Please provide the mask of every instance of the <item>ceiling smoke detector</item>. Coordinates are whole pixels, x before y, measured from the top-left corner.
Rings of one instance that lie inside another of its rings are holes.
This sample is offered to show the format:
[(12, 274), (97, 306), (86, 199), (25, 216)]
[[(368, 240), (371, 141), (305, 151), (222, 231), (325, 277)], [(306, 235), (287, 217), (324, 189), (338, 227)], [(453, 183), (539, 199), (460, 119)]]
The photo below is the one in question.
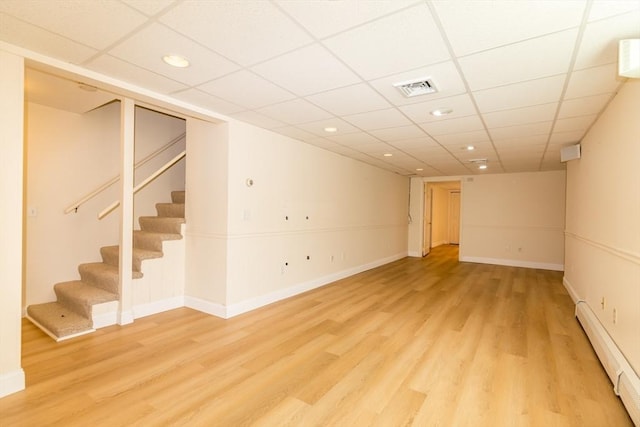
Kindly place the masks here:
[(411, 97), (434, 93), (438, 91), (433, 82), (430, 78), (420, 78), (412, 80), (395, 83), (392, 85), (395, 87), (406, 97)]

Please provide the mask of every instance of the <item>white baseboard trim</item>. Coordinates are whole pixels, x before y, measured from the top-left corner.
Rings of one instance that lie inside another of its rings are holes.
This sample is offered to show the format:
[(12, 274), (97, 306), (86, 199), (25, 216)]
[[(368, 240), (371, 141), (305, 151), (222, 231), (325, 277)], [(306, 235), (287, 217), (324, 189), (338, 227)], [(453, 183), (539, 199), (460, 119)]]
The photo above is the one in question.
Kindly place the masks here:
[(459, 261), (466, 262), (488, 264), (507, 266), (538, 269), (557, 271), (564, 271), (564, 264), (543, 263), (519, 260), (478, 257), (461, 256)]
[(0, 398), (21, 391), (25, 389), (25, 375), (23, 370), (24, 369), (20, 368), (13, 371), (5, 373), (0, 375)]
[(178, 296), (153, 302), (137, 305), (133, 307), (133, 315), (135, 319), (136, 319), (163, 312), (186, 306), (185, 305), (185, 296)]
[(295, 285), (285, 289), (275, 291), (268, 294), (246, 300), (226, 306), (189, 296), (185, 296), (185, 306), (202, 312), (224, 318), (230, 318), (265, 306), (284, 299), (318, 288), (336, 281), (359, 273), (406, 257), (407, 253), (403, 252), (398, 254), (355, 267), (344, 270), (315, 279)]
[(640, 378), (636, 373), (590, 307), (586, 302), (580, 302), (576, 307), (576, 317), (582, 326), (605, 371), (613, 384), (613, 392), (620, 397), (635, 425), (640, 427)]
[(226, 306), (216, 303), (208, 301), (198, 298), (190, 296), (184, 296), (184, 306), (198, 311), (218, 317), (227, 319), (227, 311)]
[(578, 295), (574, 288), (566, 277), (565, 275), (563, 278), (563, 284), (565, 288), (570, 296), (574, 304), (579, 304), (578, 303), (583, 301)]
[(114, 312), (110, 312), (92, 315), (93, 325), (94, 329), (105, 328), (103, 327), (111, 326), (117, 324), (117, 311), (112, 311)]
[(130, 324), (134, 322), (134, 319), (133, 310), (129, 310), (127, 311), (123, 311), (118, 314), (118, 319), (117, 324), (122, 325), (126, 325)]
[(432, 246), (430, 247), (434, 248), (443, 245), (450, 243), (448, 241), (442, 240), (444, 241), (440, 241), (432, 242)]
[(420, 258), (422, 257), (422, 253), (418, 251), (409, 251), (407, 256), (412, 257), (416, 257)]

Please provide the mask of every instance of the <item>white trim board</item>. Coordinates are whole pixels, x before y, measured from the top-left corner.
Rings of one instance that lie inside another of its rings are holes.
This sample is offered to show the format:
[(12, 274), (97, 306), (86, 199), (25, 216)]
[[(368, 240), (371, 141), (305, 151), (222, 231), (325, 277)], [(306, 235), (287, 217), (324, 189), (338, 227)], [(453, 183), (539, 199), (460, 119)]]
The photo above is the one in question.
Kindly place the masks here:
[(460, 256), (460, 262), (466, 262), (497, 265), (506, 266), (528, 268), (558, 271), (564, 271), (564, 264), (544, 263), (520, 260), (504, 259), (478, 257)]
[(24, 369), (20, 368), (13, 371), (8, 372), (0, 375), (0, 398), (21, 391), (25, 389), (25, 375), (23, 370)]
[(193, 297), (185, 296), (185, 306), (202, 312), (227, 319), (265, 306), (300, 294), (327, 285), (336, 281), (377, 267), (407, 257), (407, 253), (403, 252), (398, 254), (338, 272), (300, 283), (291, 287), (279, 290), (260, 296), (229, 305), (227, 306)]

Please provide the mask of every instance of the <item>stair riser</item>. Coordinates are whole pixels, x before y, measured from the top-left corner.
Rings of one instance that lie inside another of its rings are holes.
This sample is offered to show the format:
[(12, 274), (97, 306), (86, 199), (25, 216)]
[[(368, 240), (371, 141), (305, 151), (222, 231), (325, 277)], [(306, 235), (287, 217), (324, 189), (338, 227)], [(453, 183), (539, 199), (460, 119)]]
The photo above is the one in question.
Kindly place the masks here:
[[(119, 265), (119, 247), (103, 247), (101, 251), (102, 258), (104, 263), (118, 267)], [(139, 257), (134, 253), (132, 257), (132, 270), (136, 272), (141, 272), (142, 258)]]
[(159, 217), (184, 218), (185, 216), (185, 209), (184, 204), (168, 203), (159, 203), (155, 205)]
[(79, 270), (82, 281), (83, 281), (117, 295), (119, 294), (119, 275), (108, 272), (99, 271), (95, 271), (83, 265), (79, 266)]
[(142, 230), (147, 231), (165, 233), (180, 234), (182, 225), (184, 223), (184, 219), (180, 218), (162, 217), (140, 217), (139, 220), (140, 226)]
[(184, 204), (185, 202), (185, 196), (186, 192), (184, 191), (175, 191), (171, 192), (171, 198), (173, 203), (179, 203)]
[(87, 308), (87, 306), (80, 301), (79, 301), (72, 295), (65, 293), (64, 289), (60, 289), (58, 286), (54, 286), (54, 289), (58, 302), (76, 313), (80, 315), (89, 319), (91, 318), (91, 310)]
[(151, 235), (138, 233), (134, 233), (134, 246), (137, 247), (150, 250), (162, 252), (162, 241), (159, 237)]

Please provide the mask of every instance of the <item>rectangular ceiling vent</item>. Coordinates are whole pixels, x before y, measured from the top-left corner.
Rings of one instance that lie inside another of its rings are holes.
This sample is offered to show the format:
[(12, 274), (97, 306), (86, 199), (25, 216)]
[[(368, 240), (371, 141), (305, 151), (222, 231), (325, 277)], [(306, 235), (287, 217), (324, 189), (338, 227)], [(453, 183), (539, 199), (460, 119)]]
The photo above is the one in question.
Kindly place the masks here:
[(402, 92), (405, 97), (411, 97), (428, 94), (435, 93), (437, 92), (435, 85), (430, 78), (421, 78), (413, 80), (395, 83), (392, 85)]

